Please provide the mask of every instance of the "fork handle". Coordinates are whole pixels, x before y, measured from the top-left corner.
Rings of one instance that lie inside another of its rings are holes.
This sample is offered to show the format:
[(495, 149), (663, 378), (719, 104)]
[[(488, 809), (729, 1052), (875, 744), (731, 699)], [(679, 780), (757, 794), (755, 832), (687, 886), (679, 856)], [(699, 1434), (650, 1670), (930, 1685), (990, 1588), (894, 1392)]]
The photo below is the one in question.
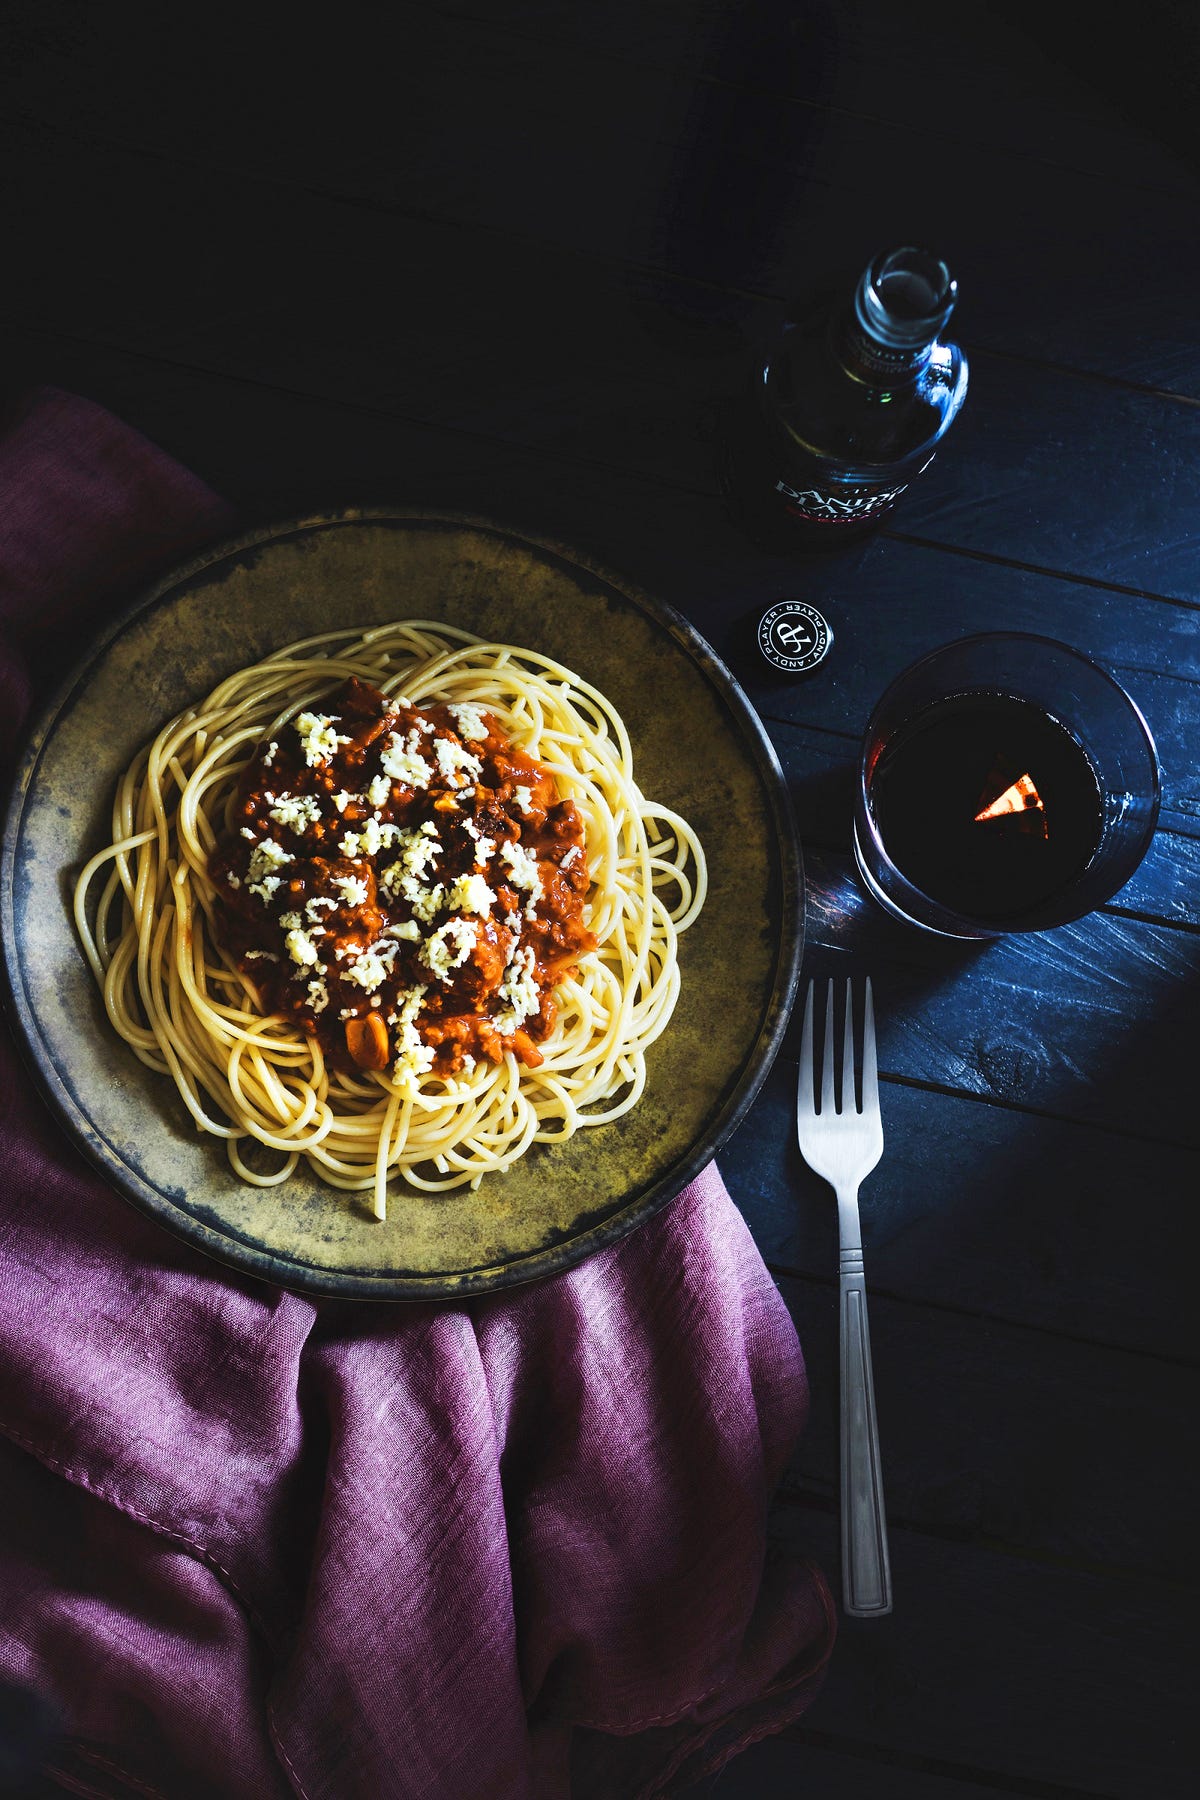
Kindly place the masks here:
[(840, 1252), (840, 1397), (842, 1570), (844, 1611), (851, 1616), (880, 1616), (892, 1610), (891, 1580), (877, 1428), (862, 1251), (858, 1246)]

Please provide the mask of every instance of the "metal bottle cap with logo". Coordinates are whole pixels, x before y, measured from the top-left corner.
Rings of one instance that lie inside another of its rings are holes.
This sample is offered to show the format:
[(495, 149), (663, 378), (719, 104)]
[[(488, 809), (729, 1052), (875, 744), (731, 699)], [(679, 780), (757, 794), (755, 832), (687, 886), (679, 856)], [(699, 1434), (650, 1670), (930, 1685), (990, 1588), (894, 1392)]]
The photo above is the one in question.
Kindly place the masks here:
[(782, 674), (797, 677), (809, 674), (823, 662), (833, 642), (832, 630), (825, 618), (815, 607), (797, 600), (784, 600), (773, 604), (762, 616), (757, 627), (757, 640), (762, 655), (773, 668)]

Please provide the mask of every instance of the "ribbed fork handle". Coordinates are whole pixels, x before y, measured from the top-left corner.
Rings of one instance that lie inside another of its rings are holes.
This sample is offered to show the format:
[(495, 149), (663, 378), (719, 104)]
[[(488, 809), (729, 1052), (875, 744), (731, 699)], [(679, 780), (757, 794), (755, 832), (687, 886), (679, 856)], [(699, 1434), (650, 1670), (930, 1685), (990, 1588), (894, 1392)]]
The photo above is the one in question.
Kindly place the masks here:
[[(843, 1229), (840, 1259), (840, 1400), (842, 1573), (844, 1609), (849, 1616), (877, 1616), (892, 1611), (891, 1579), (876, 1417), (862, 1251), (858, 1232)], [(844, 1197), (839, 1193), (839, 1214), (845, 1226), (848, 1208)], [(853, 1202), (854, 1222), (857, 1226), (857, 1201)]]

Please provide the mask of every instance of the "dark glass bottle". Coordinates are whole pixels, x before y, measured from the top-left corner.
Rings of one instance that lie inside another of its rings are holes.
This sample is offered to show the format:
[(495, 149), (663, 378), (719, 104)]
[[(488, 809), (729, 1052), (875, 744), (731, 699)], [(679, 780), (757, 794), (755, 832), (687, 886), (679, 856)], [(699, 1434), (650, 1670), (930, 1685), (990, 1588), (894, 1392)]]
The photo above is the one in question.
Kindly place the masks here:
[(957, 299), (957, 286), (943, 261), (925, 250), (903, 247), (880, 253), (864, 271), (850, 299), (831, 307), (827, 298), (793, 308), (775, 352), (757, 374), (755, 395), (726, 435), (723, 460), (726, 490), (747, 527), (774, 542), (828, 548), (859, 538), (879, 525), (911, 482), (927, 467), (966, 396), (967, 362), (959, 347), (939, 339)]

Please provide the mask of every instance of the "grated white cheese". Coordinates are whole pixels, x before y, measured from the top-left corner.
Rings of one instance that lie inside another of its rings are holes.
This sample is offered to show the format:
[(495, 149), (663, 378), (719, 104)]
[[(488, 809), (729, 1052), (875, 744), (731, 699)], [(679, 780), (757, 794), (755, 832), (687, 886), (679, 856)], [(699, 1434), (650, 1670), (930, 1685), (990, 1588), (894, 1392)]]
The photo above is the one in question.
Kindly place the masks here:
[(273, 739), (263, 757), (264, 766), (270, 766), (278, 749), (278, 742)]
[(487, 739), (488, 729), (484, 722), (482, 710), (477, 706), (467, 703), (451, 704), (448, 709), (454, 720), (460, 736), (466, 741), (475, 741)]
[(421, 959), (442, 982), (449, 983), (453, 971), (465, 963), (476, 943), (478, 928), (472, 920), (452, 918), (425, 940), (421, 953)]
[(315, 966), (319, 964), (318, 952), (310, 932), (296, 928), (288, 930), (285, 940), (285, 946), (292, 960), (299, 966)]
[(467, 834), (475, 841), (475, 860), (479, 863), (485, 863), (494, 855), (496, 846), (494, 840), (484, 835), (472, 819), (464, 819), (461, 823)]
[(427, 821), (418, 828), (401, 831), (396, 839), (400, 854), (399, 859), (381, 874), (379, 881), (380, 890), (385, 893), (394, 892), (400, 888), (405, 877), (421, 878), (430, 869), (442, 848), (433, 823)]
[(541, 897), (543, 889), (535, 857), (521, 844), (505, 843), (500, 846), (499, 854), (501, 860), (508, 867), (513, 884), (528, 893), (529, 897), (523, 912), (527, 918), (533, 918), (537, 899)]
[(384, 774), (415, 788), (428, 788), (433, 771), (429, 763), (414, 751), (415, 739), (412, 735), (406, 743), (395, 733), (391, 733), (381, 756), (381, 764)]
[(533, 949), (515, 951), (506, 971), (505, 979), (500, 988), (498, 997), (506, 1003), (506, 1010), (496, 1017), (497, 1029), (504, 1035), (510, 1035), (529, 1017), (540, 1010), (541, 995), (534, 977), (535, 962)]
[(449, 781), (459, 770), (478, 778), (482, 773), (482, 762), (455, 740), (441, 737), (433, 745), (440, 773)]
[(369, 805), (373, 808), (379, 808), (385, 805), (391, 796), (391, 781), (386, 775), (380, 774), (373, 778), (366, 791), (366, 798)]
[(339, 747), (350, 743), (352, 738), (336, 733), (332, 716), (305, 712), (297, 716), (294, 722), (308, 766), (316, 766), (329, 760)]
[(295, 858), (272, 839), (264, 839), (253, 849), (247, 873), (248, 891), (261, 897), (265, 903), (281, 883), (281, 878), (275, 871), (293, 862)]
[(353, 793), (347, 790), (342, 790), (333, 796), (334, 803), (339, 813), (344, 814), (348, 804), (366, 805), (366, 795)]
[(526, 814), (530, 812), (532, 804), (532, 789), (526, 786), (515, 786), (513, 793), (513, 797), (519, 809)]
[(419, 985), (407, 991), (400, 1013), (391, 1015), (390, 1022), (398, 1028), (398, 1053), (393, 1067), (395, 1078), (405, 1090), (411, 1092), (420, 1077), (432, 1068), (434, 1060), (434, 1050), (423, 1043), (414, 1022), (426, 990), (425, 986)]
[(525, 850), (524, 844), (500, 844), (500, 859), (513, 879), (513, 886), (520, 887), (537, 901), (542, 894), (542, 878), (538, 873), (538, 861), (531, 850)]
[(447, 893), (445, 903), (448, 910), (478, 914), (482, 916), (490, 916), (494, 894), (483, 877), (477, 874), (465, 874), (457, 878), (451, 885)]
[(444, 906), (445, 888), (441, 882), (431, 887), (422, 886), (415, 876), (404, 876), (400, 883), (401, 895), (408, 901), (417, 917), (425, 923), (429, 923)]
[(392, 967), (399, 946), (394, 941), (370, 946), (359, 954), (342, 972), (343, 979), (354, 982), (365, 990), (374, 991), (384, 982)]
[(245, 838), (253, 841), (255, 834), (254, 828), (245, 826), (240, 829), (240, 834)]
[(323, 910), (336, 910), (338, 903), (335, 899), (325, 896), (316, 896), (306, 901), (305, 914), (310, 923), (317, 924), (321, 922), (321, 914)]
[(279, 958), (276, 953), (259, 949), (245, 951), (245, 960), (264, 959), (278, 962)]
[(391, 846), (397, 842), (402, 834), (399, 826), (382, 823), (375, 817), (370, 817), (359, 832), (347, 833), (341, 840), (341, 852), (350, 859), (378, 856), (380, 850)]
[(303, 923), (301, 915), (297, 910), (279, 915), (279, 924), (286, 930), (301, 928)]
[(349, 907), (366, 906), (368, 897), (368, 886), (365, 879), (355, 876), (334, 877), (332, 884), (342, 895), (343, 903)]
[(309, 983), (307, 991), (310, 1005), (314, 1014), (325, 1010), (329, 1002), (329, 997), (324, 976), (316, 978)]
[(407, 941), (420, 941), (421, 934), (418, 924), (414, 919), (390, 925), (385, 928), (383, 935)]
[(277, 799), (276, 804), (270, 808), (269, 817), (280, 828), (289, 829), (301, 836), (308, 826), (317, 822), (320, 816), (320, 805), (315, 797), (310, 795), (283, 795)]

